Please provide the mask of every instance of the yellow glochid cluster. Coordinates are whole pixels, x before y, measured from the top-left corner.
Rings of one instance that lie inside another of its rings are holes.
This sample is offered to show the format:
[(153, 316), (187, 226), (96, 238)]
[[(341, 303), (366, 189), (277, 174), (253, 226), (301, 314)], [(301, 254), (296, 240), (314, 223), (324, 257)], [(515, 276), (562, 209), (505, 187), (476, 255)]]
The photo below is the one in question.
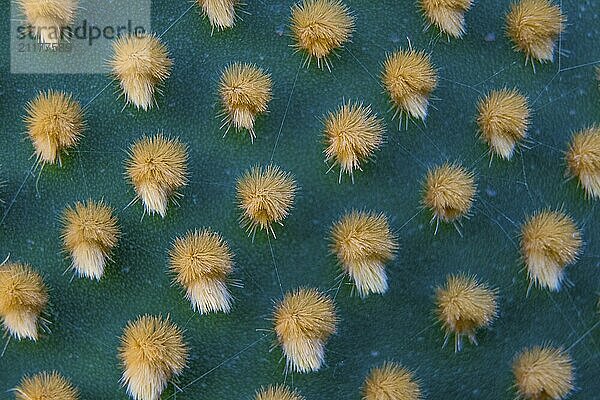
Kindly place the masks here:
[(473, 0), (419, 0), (420, 6), (424, 14), (428, 20), (428, 25), (434, 25), (442, 32), (454, 38), (461, 38), (465, 33), (465, 20), (464, 16), (465, 12), (469, 10), (473, 4)]
[(588, 197), (595, 199), (600, 198), (600, 127), (594, 126), (582, 130), (574, 134), (569, 145), (566, 155), (566, 159), (569, 175), (576, 178)]
[(34, 34), (43, 45), (56, 45), (63, 40), (67, 40), (70, 38), (65, 36), (64, 28), (70, 26), (74, 21), (79, 4), (79, 0), (17, 0), (16, 2), (19, 6)]
[(362, 170), (361, 163), (365, 163), (383, 143), (383, 135), (384, 129), (382, 121), (373, 113), (370, 106), (365, 106), (360, 103), (345, 103), (336, 111), (328, 114), (325, 121), (324, 133), (326, 144), (325, 154), (326, 162), (330, 162), (340, 167), (339, 180), (341, 182), (342, 173), (347, 173), (354, 179), (354, 170)]
[(582, 246), (581, 234), (572, 218), (562, 211), (555, 211), (547, 209), (538, 212), (528, 217), (521, 227), (521, 252), (531, 284), (554, 291), (560, 290), (564, 277), (564, 268), (577, 260)]
[(223, 126), (228, 128), (233, 127), (237, 130), (244, 129), (248, 131), (252, 142), (256, 137), (254, 129), (255, 120), (258, 115), (266, 113), (268, 109), (268, 104), (272, 97), (271, 92), (272, 84), (270, 76), (260, 68), (251, 64), (234, 63), (227, 67), (222, 73), (219, 87), (219, 93), (223, 107)]
[(170, 252), (170, 269), (175, 275), (174, 280), (186, 290), (186, 297), (191, 303), (193, 309), (203, 314), (221, 311), (227, 314), (230, 310), (233, 299), (227, 287), (227, 280), (233, 269), (233, 256), (228, 246), (219, 234), (208, 229), (189, 231), (184, 237), (176, 238)]
[(278, 385), (276, 386), (270, 386), (266, 388), (263, 388), (256, 393), (254, 400), (304, 400), (304, 397), (292, 390), (286, 386), (282, 385)]
[(42, 164), (61, 164), (61, 153), (66, 152), (76, 146), (82, 137), (85, 124), (83, 110), (79, 103), (73, 100), (71, 95), (61, 92), (51, 90), (46, 92), (40, 92), (38, 96), (27, 105), (27, 116), (25, 120), (28, 130), (28, 135), (34, 147), (37, 160)]
[(329, 58), (335, 50), (339, 49), (350, 40), (354, 29), (354, 19), (346, 5), (339, 0), (304, 0), (292, 7), (291, 25), (292, 35), (295, 40), (294, 48), (304, 51), (307, 55), (307, 64), (316, 57), (318, 68), (324, 67), (331, 68)]
[(8, 262), (0, 266), (0, 318), (4, 327), (9, 334), (19, 340), (24, 339), (38, 340), (40, 329), (44, 327), (46, 322), (43, 316), (48, 304), (48, 290), (40, 274), (34, 271), (29, 265)]
[(78, 201), (73, 207), (69, 206), (64, 212), (63, 221), (64, 226), (62, 235), (64, 246), (71, 256), (73, 270), (79, 276), (98, 280), (103, 276), (106, 263), (110, 258), (111, 254), (117, 243), (120, 233), (116, 218), (113, 209), (102, 201), (98, 202), (90, 200), (84, 203)]
[(158, 316), (143, 315), (133, 321), (129, 321), (123, 332), (119, 354), (123, 369), (121, 382), (125, 386), (129, 395), (135, 400), (159, 400), (162, 393), (170, 379), (175, 376), (180, 375), (187, 364), (189, 350), (184, 341), (181, 329), (169, 320)]
[(489, 326), (497, 316), (497, 291), (480, 282), (473, 276), (461, 274), (448, 276), (444, 285), (437, 288), (436, 293), (437, 313), (438, 319), (446, 333), (446, 342), (452, 334), (455, 339), (455, 352), (462, 351), (462, 336), (467, 336), (471, 343), (477, 344), (475, 333), (479, 329)]
[(223, 30), (226, 29), (231, 28), (235, 25), (236, 15), (236, 6), (241, 2), (238, 0), (195, 0), (201, 8), (202, 12), (208, 19), (213, 29)]
[(187, 159), (187, 147), (176, 138), (170, 139), (160, 133), (154, 136), (141, 138), (132, 145), (129, 151), (129, 159), (126, 165), (126, 173), (134, 188), (136, 193), (134, 200), (141, 199), (145, 212), (149, 214), (158, 214), (164, 218), (166, 214), (168, 203), (181, 195), (178, 191), (188, 184)]
[(395, 236), (392, 232), (385, 214), (381, 213), (352, 211), (346, 214), (334, 224), (331, 233), (331, 251), (337, 258), (345, 274), (349, 276), (361, 297), (374, 293), (383, 294), (389, 289), (385, 264), (393, 259), (398, 246)]
[(469, 217), (476, 193), (476, 186), (474, 174), (470, 171), (458, 164), (453, 164), (447, 163), (437, 167), (428, 170), (424, 186), (423, 198), (422, 203), (432, 214), (432, 221), (437, 224), (441, 221), (448, 223), (460, 222), (460, 218)]
[(169, 57), (167, 48), (156, 35), (131, 35), (120, 37), (113, 42), (113, 57), (109, 63), (113, 76), (118, 80), (127, 104), (132, 104), (138, 109), (148, 110), (156, 104), (155, 93), (160, 91), (159, 86), (164, 83), (171, 73), (172, 61)]
[(23, 377), (18, 386), (13, 389), (16, 400), (79, 400), (80, 396), (77, 388), (73, 386), (71, 382), (56, 371), (50, 373), (43, 372), (30, 376)]
[(506, 34), (513, 42), (515, 50), (525, 53), (526, 61), (531, 60), (533, 66), (533, 61), (546, 62), (551, 62), (554, 60), (555, 48), (555, 42), (563, 30), (566, 20), (559, 6), (553, 3), (549, 0), (522, 0), (513, 3), (506, 17)]
[(393, 362), (385, 362), (384, 364), (371, 370), (364, 383), (362, 389), (362, 400), (419, 400), (423, 399), (423, 394), (418, 379), (415, 378), (414, 374), (397, 363)]
[(574, 368), (572, 360), (569, 354), (561, 348), (556, 348), (546, 344), (544, 345), (527, 348), (517, 355), (513, 363), (513, 371), (516, 389), (519, 398), (526, 400), (538, 400), (542, 399), (555, 400), (561, 400), (566, 398), (574, 389)]
[(429, 55), (423, 51), (410, 49), (397, 51), (388, 55), (383, 66), (382, 81), (385, 89), (389, 95), (395, 112), (394, 117), (398, 115), (402, 118), (403, 114), (411, 118), (425, 120), (428, 112), (429, 100), (432, 91), (436, 88), (438, 79), (437, 72), (433, 66)]
[(530, 122), (530, 110), (528, 104), (527, 98), (521, 94), (515, 89), (492, 90), (485, 98), (481, 99), (478, 105), (478, 110), (479, 114), (477, 120), (480, 131), (480, 138), (489, 145), (491, 152), (507, 160), (511, 159), (514, 153), (516, 146), (522, 142), (527, 136), (527, 132)]
[(269, 165), (265, 167), (255, 166), (241, 176), (237, 183), (237, 189), (238, 205), (242, 213), (240, 220), (250, 235), (254, 236), (257, 229), (264, 230), (275, 237), (273, 224), (283, 225), (284, 220), (291, 210), (297, 189), (297, 185), (292, 175), (273, 165)]
[(300, 288), (286, 294), (283, 299), (276, 304), (274, 315), (274, 327), (277, 338), (286, 359), (286, 369), (296, 372), (306, 373), (319, 370), (323, 365), (325, 358), (325, 345), (327, 340), (336, 330), (338, 319), (332, 299), (315, 289), (309, 288)]

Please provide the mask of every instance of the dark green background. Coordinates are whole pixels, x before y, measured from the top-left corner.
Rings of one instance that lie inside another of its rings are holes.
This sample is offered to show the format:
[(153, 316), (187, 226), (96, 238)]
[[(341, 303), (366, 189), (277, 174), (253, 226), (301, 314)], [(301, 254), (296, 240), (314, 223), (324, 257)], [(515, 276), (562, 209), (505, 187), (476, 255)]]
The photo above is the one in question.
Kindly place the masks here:
[[(466, 17), (468, 34), (461, 40), (448, 41), (432, 29), (423, 33), (424, 22), (414, 1), (345, 1), (357, 17), (353, 42), (333, 60), (333, 72), (299, 68), (303, 56), (293, 53), (287, 25), (292, 1), (248, 1), (243, 10), (248, 12), (232, 31), (214, 33), (195, 7), (163, 36), (175, 63), (158, 108), (145, 113), (124, 107), (114, 83), (91, 103), (86, 114), (88, 128), (78, 150), (64, 158), (63, 167), (44, 167), (36, 190), (36, 175), (30, 175), (33, 148), (24, 135), (23, 107), (41, 89), (53, 88), (70, 92), (85, 105), (111, 80), (103, 75), (10, 75), (8, 39), (0, 44), (2, 76), (0, 80), (0, 157), (4, 216), (0, 231), (0, 255), (31, 264), (42, 273), (51, 289), (51, 334), (36, 343), (12, 341), (0, 363), (0, 398), (13, 398), (5, 391), (17, 385), (22, 375), (55, 368), (73, 380), (85, 399), (126, 399), (125, 391), (118, 385), (121, 372), (117, 357), (119, 337), (126, 322), (143, 313), (168, 314), (184, 329), (191, 351), (189, 367), (179, 380), (178, 399), (250, 399), (256, 388), (286, 379), (280, 350), (269, 351), (274, 342), (269, 317), (275, 300), (281, 296), (266, 237), (260, 233), (253, 244), (239, 226), (235, 198), (235, 179), (251, 165), (269, 163), (280, 128), (282, 132), (272, 160), (295, 175), (301, 188), (294, 209), (272, 245), (284, 291), (306, 284), (336, 293), (338, 269), (328, 250), (327, 235), (332, 222), (352, 207), (386, 211), (402, 245), (396, 260), (389, 264), (390, 290), (385, 296), (351, 297), (349, 285), (343, 285), (336, 298), (341, 324), (327, 346), (327, 366), (317, 373), (286, 376), (309, 399), (359, 399), (359, 389), (368, 370), (386, 360), (396, 360), (416, 372), (429, 399), (513, 399), (511, 361), (521, 348), (548, 341), (569, 348), (576, 364), (577, 391), (573, 399), (594, 399), (600, 391), (598, 308), (600, 250), (597, 208), (573, 182), (565, 182), (563, 154), (572, 131), (600, 122), (600, 94), (591, 63), (600, 61), (600, 1), (568, 0), (562, 5), (569, 22), (561, 44), (565, 54), (558, 63), (536, 67), (536, 74), (502, 35), (508, 1), (478, 1)], [(167, 273), (167, 251), (174, 236), (205, 226), (220, 231), (235, 251), (236, 276), (245, 287), (232, 289), (237, 301), (230, 315), (197, 316)], [(545, 206), (565, 208), (581, 226), (586, 245), (580, 261), (566, 271), (573, 286), (554, 294), (535, 289), (526, 298), (527, 280), (518, 258), (518, 226), (526, 215)], [(170, 207), (166, 218), (144, 217), (140, 203), (122, 210), (135, 194), (123, 177), (126, 149), (137, 138), (160, 131), (179, 137), (190, 146), (190, 182), (178, 207)], [(115, 207), (124, 236), (104, 278), (99, 283), (62, 274), (70, 262), (61, 250), (59, 217), (66, 205), (90, 197), (105, 200)], [(358, 99), (370, 104), (388, 123), (387, 142), (373, 161), (355, 175), (355, 183), (337, 183), (337, 171), (326, 175), (320, 118), (345, 99)], [(480, 345), (455, 354), (451, 345), (441, 349), (444, 335), (434, 320), (434, 289), (450, 272), (472, 272), (499, 289), (500, 315), (490, 330), (479, 333)], [(398, 131), (377, 78), (386, 53), (407, 45), (407, 36), (415, 47), (429, 50), (441, 76), (427, 122)], [(254, 62), (271, 71), (275, 87), (269, 114), (257, 120), (257, 141), (231, 131), (224, 140), (219, 127), (216, 87), (220, 70), (232, 61)], [(533, 111), (530, 146), (509, 162), (495, 160), (489, 167), (486, 147), (476, 138), (476, 101), (484, 92), (506, 86), (519, 88), (530, 97)], [(476, 171), (479, 189), (473, 217), (465, 222), (462, 239), (452, 226), (442, 227), (435, 237), (426, 212), (419, 213), (421, 183), (427, 167), (447, 161), (459, 161)], [(153, 1), (153, 29), (160, 34), (191, 5), (188, 1)], [(8, 37), (9, 3), (3, 1), (1, 35)], [(172, 385), (162, 398), (172, 398)]]

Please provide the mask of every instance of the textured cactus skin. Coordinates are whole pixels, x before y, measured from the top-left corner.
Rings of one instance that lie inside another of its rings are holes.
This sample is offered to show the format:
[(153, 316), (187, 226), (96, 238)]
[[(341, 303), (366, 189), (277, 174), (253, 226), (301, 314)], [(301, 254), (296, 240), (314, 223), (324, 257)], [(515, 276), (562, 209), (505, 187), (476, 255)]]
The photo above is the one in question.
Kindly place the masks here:
[[(86, 113), (88, 127), (77, 151), (63, 157), (63, 167), (45, 166), (36, 191), (35, 175), (22, 183), (33, 162), (31, 144), (22, 139), (24, 106), (41, 89), (65, 89), (84, 105), (110, 81), (103, 75), (10, 75), (8, 40), (0, 43), (3, 56), (0, 90), (0, 159), (5, 218), (0, 229), (0, 254), (29, 263), (43, 273), (50, 288), (52, 333), (36, 343), (11, 341), (0, 363), (0, 393), (16, 386), (22, 374), (57, 369), (81, 389), (83, 398), (127, 399), (119, 385), (118, 338), (127, 321), (142, 313), (167, 314), (184, 329), (192, 360), (177, 385), (186, 389), (176, 399), (247, 399), (261, 386), (284, 381), (284, 366), (279, 349), (269, 353), (275, 337), (257, 329), (271, 329), (272, 300), (282, 296), (266, 236), (258, 232), (253, 244), (239, 224), (235, 200), (235, 178), (252, 165), (274, 162), (295, 175), (301, 188), (293, 211), (271, 243), (284, 291), (303, 285), (335, 290), (339, 270), (328, 249), (329, 226), (347, 209), (362, 208), (385, 212), (399, 235), (400, 251), (389, 267), (389, 293), (362, 300), (343, 284), (336, 298), (340, 320), (339, 332), (328, 342), (325, 368), (317, 373), (293, 376), (293, 384), (309, 399), (360, 399), (360, 387), (370, 368), (392, 359), (415, 371), (430, 398), (513, 399), (511, 364), (514, 355), (524, 347), (548, 341), (568, 348), (597, 323), (600, 253), (599, 212), (573, 181), (565, 182), (563, 154), (571, 133), (600, 120), (600, 94), (592, 65), (563, 71), (546, 87), (558, 69), (558, 63), (524, 67), (524, 56), (513, 51), (502, 30), (509, 1), (480, 1), (466, 14), (467, 34), (462, 40), (435, 39), (435, 29), (422, 33), (424, 22), (415, 1), (346, 0), (358, 20), (352, 43), (333, 60), (333, 74), (316, 68), (298, 69), (303, 57), (292, 52), (287, 26), (292, 0), (247, 1), (247, 12), (233, 30), (211, 34), (210, 24), (194, 8), (163, 37), (174, 60), (174, 69), (159, 98), (159, 108), (146, 113), (123, 107), (112, 86), (95, 99)], [(70, 264), (61, 249), (59, 216), (66, 205), (92, 196), (122, 210), (135, 194), (124, 178), (125, 149), (139, 136), (160, 131), (177, 136), (190, 147), (190, 182), (177, 206), (169, 209), (165, 219), (143, 216), (140, 203), (117, 213), (124, 236), (100, 283), (61, 274)], [(196, 315), (178, 288), (170, 285), (167, 263), (171, 239), (191, 229), (207, 226), (221, 233), (231, 246), (237, 267), (234, 275), (245, 287), (231, 290), (236, 300), (231, 314)], [(581, 225), (586, 246), (581, 260), (566, 271), (574, 286), (553, 294), (533, 288), (526, 299), (527, 283), (518, 255), (518, 227), (524, 216), (546, 205), (566, 209)], [(355, 174), (354, 185), (346, 177), (339, 185), (337, 170), (325, 175), (321, 118), (346, 98), (362, 100), (386, 120), (388, 140), (375, 159)], [(479, 332), (479, 347), (468, 345), (456, 355), (450, 345), (442, 349), (443, 333), (434, 318), (434, 287), (442, 283), (447, 273), (470, 272), (499, 289), (499, 317), (490, 331)], [(406, 35), (415, 48), (429, 49), (442, 77), (425, 125), (419, 124), (399, 131), (377, 77), (386, 52), (407, 44)], [(531, 136), (539, 143), (507, 162), (496, 159), (488, 166), (487, 147), (476, 138), (476, 105), (483, 92), (513, 85), (529, 95), (533, 110)], [(272, 73), (274, 85), (270, 113), (257, 119), (255, 144), (245, 135), (219, 132), (217, 84), (220, 71), (231, 61), (254, 62)], [(425, 211), (404, 225), (419, 210), (421, 184), (427, 167), (448, 161), (459, 161), (477, 171), (479, 192), (473, 216), (464, 222), (462, 239), (452, 226), (441, 226), (436, 236)], [(563, 0), (563, 9), (569, 21), (562, 46), (572, 53), (559, 61), (563, 69), (600, 59), (600, 32), (596, 29), (599, 1)], [(596, 328), (570, 350), (577, 369), (577, 391), (571, 399), (590, 399), (600, 391), (598, 350), (600, 331)], [(153, 1), (153, 30), (161, 33), (190, 6), (187, 1)], [(3, 2), (1, 32), (7, 36), (9, 2)], [(172, 384), (162, 398), (172, 398)]]

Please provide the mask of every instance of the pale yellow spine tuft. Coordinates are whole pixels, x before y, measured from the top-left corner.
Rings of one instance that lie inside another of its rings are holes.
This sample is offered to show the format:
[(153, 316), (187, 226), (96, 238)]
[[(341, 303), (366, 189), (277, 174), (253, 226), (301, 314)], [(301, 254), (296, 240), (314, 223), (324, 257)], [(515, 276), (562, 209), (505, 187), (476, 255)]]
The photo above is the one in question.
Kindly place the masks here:
[(288, 215), (292, 207), (297, 188), (296, 182), (291, 174), (283, 171), (278, 166), (270, 165), (266, 167), (257, 166), (244, 173), (237, 183), (237, 191), (238, 205), (242, 212), (241, 223), (247, 229), (248, 233), (254, 235), (258, 228), (266, 231), (276, 237), (272, 225), (276, 223), (282, 225), (284, 220)]
[(336, 330), (338, 320), (335, 312), (333, 300), (315, 289), (308, 289), (302, 288), (287, 293), (281, 301), (276, 305), (274, 316), (275, 331), (286, 359), (286, 368), (293, 371), (304, 373), (319, 370), (324, 362), (325, 344), (328, 339)]
[(522, 140), (526, 138), (530, 120), (530, 111), (526, 97), (521, 94), (516, 90), (503, 89), (490, 92), (487, 96), (479, 101), (478, 106), (479, 115), (477, 120), (479, 127), (481, 139), (488, 144), (492, 152), (505, 159), (510, 160), (514, 154), (515, 148)]
[(27, 104), (27, 116), (25, 120), (28, 130), (28, 135), (34, 147), (38, 162), (52, 164), (56, 163), (61, 164), (60, 153), (76, 146), (82, 136), (85, 125), (83, 111), (79, 103), (73, 100), (70, 94), (50, 90), (46, 92), (40, 92), (36, 98)]
[(419, 383), (415, 378), (413, 373), (396, 363), (391, 362), (387, 362), (380, 366), (371, 370), (364, 383), (362, 389), (362, 400), (421, 400), (423, 397)]
[(156, 104), (155, 93), (160, 92), (159, 85), (163, 84), (169, 76), (172, 68), (172, 61), (169, 57), (167, 48), (156, 36), (147, 34), (138, 36), (132, 35), (120, 37), (113, 42), (113, 57), (109, 62), (113, 74), (119, 81), (127, 104), (131, 103), (138, 109), (148, 110)]
[(57, 372), (42, 372), (32, 376), (24, 377), (19, 384), (14, 390), (16, 400), (77, 400), (80, 398), (78, 390), (72, 385), (70, 381)]
[(435, 221), (453, 222), (468, 216), (473, 204), (476, 191), (475, 179), (473, 173), (459, 165), (446, 163), (446, 164), (429, 170), (425, 181), (423, 203), (433, 214), (432, 222)]
[(0, 266), (0, 316), (4, 327), (10, 335), (19, 340), (26, 338), (36, 341), (38, 339), (40, 322), (44, 321), (41, 315), (48, 303), (48, 292), (41, 276), (26, 264), (8, 263)]
[(515, 379), (517, 393), (520, 399), (535, 400), (561, 400), (566, 398), (574, 389), (574, 367), (570, 356), (562, 349), (545, 345), (523, 350), (516, 358), (513, 364), (513, 372)]
[(238, 0), (196, 0), (201, 8), (203, 13), (209, 20), (213, 29), (216, 28), (220, 30), (231, 28), (235, 25), (236, 15), (236, 9), (235, 9), (239, 2)]
[(271, 386), (262, 389), (256, 393), (255, 400), (304, 400), (303, 396), (283, 385), (279, 385), (275, 386)]
[(227, 131), (232, 126), (236, 129), (244, 129), (248, 131), (252, 140), (256, 137), (254, 129), (255, 120), (258, 115), (268, 112), (268, 104), (271, 99), (272, 84), (270, 75), (257, 66), (250, 64), (234, 63), (226, 68), (222, 73), (219, 88), (219, 93), (224, 111), (224, 123), (222, 127), (227, 126)]
[(188, 180), (187, 175), (187, 146), (183, 144), (177, 139), (169, 139), (160, 134), (150, 137), (143, 137), (133, 144), (130, 149), (126, 168), (126, 172), (136, 191), (136, 198), (141, 199), (146, 213), (153, 214), (157, 213), (164, 218), (166, 213), (169, 200), (180, 195), (177, 191), (187, 185)]
[(388, 55), (383, 67), (382, 81), (384, 86), (390, 97), (393, 105), (396, 110), (394, 116), (405, 113), (410, 117), (418, 119), (425, 120), (428, 108), (430, 95), (437, 85), (437, 73), (431, 63), (430, 56), (423, 51), (411, 50), (401, 50)]
[(62, 237), (65, 248), (70, 253), (72, 260), (72, 267), (78, 276), (99, 280), (103, 276), (106, 263), (118, 241), (120, 234), (116, 218), (113, 214), (113, 209), (101, 201), (97, 203), (89, 199), (86, 203), (78, 202), (72, 207), (67, 207), (63, 216), (64, 227)]
[(73, 23), (78, 6), (78, 0), (17, 0), (21, 10), (25, 16), (32, 29), (34, 35), (38, 37), (41, 43), (51, 45), (55, 45), (59, 43), (63, 35), (63, 29)]
[(350, 174), (353, 179), (353, 173), (356, 169), (361, 170), (361, 163), (366, 162), (381, 145), (383, 141), (383, 135), (384, 129), (382, 121), (371, 111), (371, 107), (356, 103), (345, 103), (334, 113), (329, 113), (325, 121), (325, 132), (326, 148), (324, 152), (326, 156), (326, 160), (340, 166), (340, 182), (342, 173)]
[(452, 333), (455, 338), (455, 351), (462, 351), (462, 336), (467, 336), (471, 343), (477, 344), (475, 333), (479, 329), (489, 326), (497, 316), (497, 291), (482, 283), (478, 282), (474, 276), (460, 275), (449, 275), (444, 286), (436, 288), (437, 315), (446, 333), (446, 342)]
[(569, 148), (566, 155), (566, 159), (568, 167), (568, 174), (576, 177), (588, 196), (596, 199), (600, 198), (600, 127), (595, 126), (583, 130), (577, 133), (572, 137)]
[(160, 317), (145, 315), (132, 322), (128, 322), (121, 339), (121, 346), (119, 350), (119, 355), (124, 369), (121, 381), (127, 388), (127, 394), (135, 400), (159, 400), (161, 394), (166, 387), (169, 380), (173, 377), (181, 374), (186, 365), (188, 357), (188, 349), (183, 339), (182, 331), (168, 319), (164, 319)]
[(555, 46), (555, 42), (564, 28), (564, 24), (566, 20), (559, 6), (554, 4), (548, 0), (522, 0), (512, 4), (509, 12), (506, 17), (506, 28), (507, 36), (513, 41), (515, 50), (524, 52), (526, 57), (526, 63), (530, 58), (533, 64), (534, 59), (540, 62), (552, 62), (554, 58)]
[(330, 63), (328, 58), (335, 50), (339, 49), (350, 40), (354, 29), (354, 19), (346, 5), (339, 0), (303, 0), (303, 2), (295, 4), (292, 8), (291, 25), (292, 33), (296, 43), (293, 45), (299, 50), (304, 50), (307, 54), (308, 64), (312, 58), (316, 58), (319, 69), (324, 65), (330, 70)]
[(336, 256), (344, 271), (350, 278), (354, 284), (360, 296), (364, 297), (372, 293), (384, 294), (387, 290), (388, 284), (385, 263), (392, 260), (398, 247), (396, 239), (389, 226), (387, 217), (382, 213), (352, 211), (343, 216), (339, 221), (334, 224), (331, 233), (331, 250)]
[(175, 275), (175, 281), (186, 290), (186, 298), (191, 302), (193, 309), (198, 311), (202, 314), (221, 311), (226, 313), (230, 311), (233, 299), (226, 285), (227, 278), (233, 269), (233, 256), (228, 246), (219, 234), (207, 229), (199, 231), (188, 232), (184, 237), (175, 239), (174, 243), (170, 252), (170, 269)]
[(561, 211), (544, 210), (534, 214), (526, 220), (521, 229), (521, 250), (531, 284), (554, 291), (560, 290), (564, 276), (564, 268), (568, 265), (573, 264), (577, 259), (581, 250), (582, 244), (581, 234), (571, 217)]
[(472, 6), (473, 0), (420, 0), (420, 5), (423, 12), (428, 19), (428, 25), (435, 25), (442, 32), (450, 36), (457, 38), (461, 38), (465, 33), (465, 20), (464, 15)]

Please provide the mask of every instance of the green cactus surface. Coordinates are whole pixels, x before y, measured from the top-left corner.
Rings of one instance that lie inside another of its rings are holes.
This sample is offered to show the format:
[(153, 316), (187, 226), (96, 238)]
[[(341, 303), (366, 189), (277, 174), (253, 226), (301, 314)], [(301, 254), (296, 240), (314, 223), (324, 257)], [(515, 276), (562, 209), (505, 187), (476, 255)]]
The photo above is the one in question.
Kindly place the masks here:
[[(549, 342), (568, 350), (576, 367), (574, 399), (595, 399), (600, 394), (600, 330), (598, 309), (600, 249), (598, 200), (588, 199), (575, 180), (566, 180), (564, 153), (573, 132), (600, 122), (600, 94), (594, 68), (600, 61), (600, 0), (561, 0), (567, 22), (554, 63), (526, 65), (524, 54), (515, 52), (504, 31), (508, 0), (478, 0), (466, 14), (466, 36), (449, 40), (427, 24), (415, 0), (344, 0), (357, 20), (352, 41), (331, 58), (332, 70), (301, 66), (305, 55), (294, 51), (289, 25), (291, 0), (248, 0), (240, 9), (241, 18), (232, 29), (212, 32), (208, 21), (190, 1), (152, 1), (152, 30), (162, 36), (175, 65), (158, 98), (158, 107), (145, 112), (126, 106), (109, 74), (11, 74), (8, 41), (0, 42), (0, 163), (1, 192), (0, 257), (31, 264), (42, 275), (50, 289), (49, 330), (37, 342), (10, 340), (0, 360), (0, 399), (11, 399), (22, 376), (42, 371), (58, 370), (80, 389), (83, 399), (128, 399), (120, 381), (122, 370), (118, 357), (119, 339), (127, 322), (142, 314), (167, 315), (182, 328), (191, 353), (187, 369), (163, 393), (162, 399), (251, 399), (261, 386), (286, 382), (309, 400), (361, 399), (361, 387), (370, 369), (392, 360), (415, 372), (428, 399), (515, 399), (511, 366), (515, 355), (525, 347)], [(168, 252), (174, 238), (204, 226), (219, 232), (231, 247), (235, 263), (232, 312), (199, 316), (190, 305), (168, 271)], [(385, 212), (400, 244), (396, 259), (387, 264), (390, 289), (383, 295), (357, 296), (329, 250), (330, 225), (352, 208)], [(335, 298), (340, 324), (326, 346), (326, 364), (320, 371), (306, 374), (288, 373), (273, 331), (272, 311), (284, 292), (300, 287), (316, 287)], [(135, 195), (124, 174), (128, 148), (137, 138), (162, 132), (189, 145), (189, 181), (176, 205), (170, 204), (166, 217), (144, 215), (140, 202), (127, 206)], [(585, 245), (578, 261), (565, 269), (569, 282), (557, 293), (529, 286), (519, 247), (520, 225), (529, 214), (546, 207), (564, 209), (579, 225)], [(114, 207), (123, 235), (103, 278), (98, 282), (72, 276), (60, 236), (64, 207), (88, 198), (105, 201)], [(444, 347), (444, 333), (435, 316), (435, 290), (450, 273), (471, 273), (498, 290), (499, 315), (490, 328), (478, 332), (478, 347), (466, 342), (463, 351), (456, 354), (451, 343)], [(62, 159), (62, 167), (48, 165), (34, 170), (33, 149), (23, 121), (26, 103), (46, 88), (69, 92), (85, 107), (86, 129), (80, 144)], [(338, 169), (324, 163), (323, 117), (346, 100), (357, 100), (369, 105), (386, 122), (385, 143), (363, 170), (338, 182)], [(295, 175), (299, 188), (294, 207), (283, 226), (275, 226), (276, 240), (259, 231), (253, 241), (240, 225), (235, 189), (237, 178), (251, 167), (273, 163)], [(401, 129), (379, 80), (386, 53), (409, 46), (429, 52), (440, 76), (425, 123), (411, 122)], [(257, 119), (254, 144), (247, 134), (220, 130), (218, 80), (222, 69), (234, 61), (255, 63), (272, 74), (273, 94), (268, 113)], [(530, 137), (510, 161), (490, 157), (487, 146), (477, 137), (477, 101), (490, 90), (515, 87), (527, 95), (532, 109)], [(475, 172), (478, 189), (472, 215), (463, 221), (459, 232), (450, 224), (441, 224), (436, 234), (429, 211), (422, 208), (422, 186), (428, 167), (456, 161)], [(2, 37), (9, 36), (10, 1), (0, 4)]]

